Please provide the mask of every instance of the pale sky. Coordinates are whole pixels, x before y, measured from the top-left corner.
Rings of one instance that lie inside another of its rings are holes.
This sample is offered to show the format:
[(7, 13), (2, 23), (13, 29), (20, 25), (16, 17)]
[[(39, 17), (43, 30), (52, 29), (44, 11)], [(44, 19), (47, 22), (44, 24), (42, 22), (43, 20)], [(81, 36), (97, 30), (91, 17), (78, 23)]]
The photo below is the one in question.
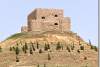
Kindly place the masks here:
[(30, 12), (36, 8), (59, 8), (64, 9), (64, 16), (72, 17), (71, 18), (71, 23), (72, 27), (71, 27), (73, 32), (78, 33), (84, 40), (88, 42), (89, 38), (91, 40), (92, 44), (96, 45), (97, 47), (98, 43), (98, 0), (1, 0), (0, 3), (0, 41), (4, 40), (6, 38), (12, 34), (17, 33), (15, 32), (20, 32), (20, 30), (21, 26), (25, 24), (27, 21), (27, 16)]

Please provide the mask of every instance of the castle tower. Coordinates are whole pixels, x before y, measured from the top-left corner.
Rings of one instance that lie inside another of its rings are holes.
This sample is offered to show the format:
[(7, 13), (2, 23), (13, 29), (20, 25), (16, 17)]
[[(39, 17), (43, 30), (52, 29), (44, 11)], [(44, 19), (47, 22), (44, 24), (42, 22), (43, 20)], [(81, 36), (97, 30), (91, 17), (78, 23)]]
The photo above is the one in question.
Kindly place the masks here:
[(38, 8), (36, 9), (29, 14), (27, 19), (28, 21), (28, 25), (27, 29), (28, 31), (39, 32), (54, 31), (62, 31), (60, 32), (66, 31), (70, 31), (70, 18), (68, 17), (64, 17), (63, 12), (63, 10), (61, 9), (46, 9)]

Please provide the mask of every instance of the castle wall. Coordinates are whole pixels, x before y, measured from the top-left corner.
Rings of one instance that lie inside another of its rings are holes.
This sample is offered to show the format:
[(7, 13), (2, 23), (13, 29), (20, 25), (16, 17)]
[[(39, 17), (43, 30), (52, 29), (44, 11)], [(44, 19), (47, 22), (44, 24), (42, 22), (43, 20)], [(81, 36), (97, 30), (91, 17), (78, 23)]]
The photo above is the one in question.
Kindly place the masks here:
[(48, 19), (54, 18), (54, 19), (63, 17), (63, 10), (59, 9), (37, 9), (37, 14), (36, 12), (37, 17), (36, 15), (37, 19), (42, 19), (40, 18), (45, 17), (45, 19), (46, 19), (50, 18)]
[(27, 20), (37, 19), (36, 18), (37, 10), (32, 11), (28, 16), (28, 19)]
[(71, 22), (69, 17), (65, 17), (62, 21), (62, 31), (70, 31), (71, 27)]
[(63, 10), (61, 9), (43, 9), (39, 8), (37, 9), (36, 9), (28, 15), (28, 20), (31, 19), (42, 19), (42, 17), (45, 17), (45, 19), (50, 18), (48, 19), (52, 18), (56, 18), (54, 19), (63, 17)]
[(42, 31), (41, 22), (40, 20), (33, 20), (29, 21), (28, 25), (29, 23), (28, 29), (29, 27), (29, 31)]
[(59, 31), (59, 22), (55, 20), (45, 20), (47, 21), (43, 21), (42, 25), (43, 27), (43, 31), (56, 31), (54, 30)]
[(26, 26), (22, 26), (21, 28), (21, 32), (28, 32), (28, 27)]
[(44, 9), (38, 8), (40, 9), (35, 9), (35, 11), (33, 11), (33, 12), (29, 14), (28, 19), (28, 31), (39, 31), (43, 32), (48, 31), (63, 31), (61, 32), (66, 31), (70, 31), (70, 22), (71, 22), (69, 17), (64, 17), (63, 14), (63, 10), (59, 9)]

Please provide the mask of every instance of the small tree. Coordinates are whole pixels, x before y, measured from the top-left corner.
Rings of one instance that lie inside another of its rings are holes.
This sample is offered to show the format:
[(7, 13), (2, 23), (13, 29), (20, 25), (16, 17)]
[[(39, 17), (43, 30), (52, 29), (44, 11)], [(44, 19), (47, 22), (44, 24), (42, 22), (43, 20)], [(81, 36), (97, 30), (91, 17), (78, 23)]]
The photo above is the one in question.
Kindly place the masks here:
[(60, 42), (58, 42), (56, 48), (56, 50), (60, 50), (61, 48)]
[(66, 49), (69, 51), (67, 52), (71, 52), (69, 47), (67, 46)]
[(43, 53), (42, 49), (39, 49), (39, 53)]
[(48, 60), (51, 60), (51, 57), (49, 53), (48, 56)]
[(16, 45), (18, 46), (20, 44), (17, 43)]
[(22, 48), (23, 51), (26, 55), (27, 51), (25, 48), (25, 44)]
[(91, 40), (89, 40), (89, 45), (91, 45)]
[(50, 45), (48, 44), (47, 43), (47, 48), (50, 49)]
[(38, 63), (37, 67), (40, 67)]
[(79, 45), (82, 45), (80, 41), (79, 39)]
[(21, 46), (22, 44), (22, 42), (20, 41)]
[(25, 50), (28, 50), (28, 47), (26, 41), (25, 44)]
[(71, 48), (71, 50), (74, 50), (74, 47), (76, 46), (72, 45)]
[(32, 48), (30, 46), (30, 54), (33, 54)]
[(91, 45), (91, 49), (94, 49), (94, 47), (95, 46)]
[(10, 51), (12, 51), (12, 47), (10, 47)]
[(16, 49), (13, 45), (12, 49), (15, 51)]
[(46, 52), (48, 49), (48, 48), (47, 44), (45, 44), (44, 49)]
[(0, 45), (0, 52), (2, 52), (2, 47)]
[(61, 47), (63, 51), (63, 44)]
[(37, 49), (39, 49), (39, 43), (37, 41), (36, 45), (37, 43)]
[(16, 58), (16, 62), (19, 62), (19, 59), (17, 55)]
[(77, 52), (80, 53), (80, 50), (78, 48)]
[(19, 50), (18, 45), (15, 50), (17, 56), (19, 54)]
[(44, 67), (46, 67), (46, 64), (44, 64)]
[(35, 48), (33, 44), (32, 43), (32, 48), (34, 52), (35, 50)]
[(87, 57), (84, 57), (84, 60), (87, 60)]
[(80, 50), (84, 50), (84, 46), (80, 46)]
[(95, 46), (94, 50), (97, 51), (98, 51), (98, 48)]

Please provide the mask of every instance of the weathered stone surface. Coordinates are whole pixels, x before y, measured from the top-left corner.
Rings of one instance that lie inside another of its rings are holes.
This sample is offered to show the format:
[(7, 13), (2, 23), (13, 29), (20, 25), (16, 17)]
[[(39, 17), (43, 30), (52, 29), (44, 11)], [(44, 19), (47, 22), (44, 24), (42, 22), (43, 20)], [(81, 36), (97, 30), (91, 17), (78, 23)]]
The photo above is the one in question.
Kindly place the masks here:
[(64, 17), (63, 12), (63, 10), (61, 9), (46, 9), (38, 8), (36, 9), (29, 14), (28, 17), (28, 23), (27, 27), (22, 27), (22, 32), (26, 32), (27, 30), (27, 32), (31, 31), (35, 32), (39, 31), (39, 32), (54, 31), (60, 31), (61, 32), (66, 31), (70, 31), (70, 18), (68, 17)]

